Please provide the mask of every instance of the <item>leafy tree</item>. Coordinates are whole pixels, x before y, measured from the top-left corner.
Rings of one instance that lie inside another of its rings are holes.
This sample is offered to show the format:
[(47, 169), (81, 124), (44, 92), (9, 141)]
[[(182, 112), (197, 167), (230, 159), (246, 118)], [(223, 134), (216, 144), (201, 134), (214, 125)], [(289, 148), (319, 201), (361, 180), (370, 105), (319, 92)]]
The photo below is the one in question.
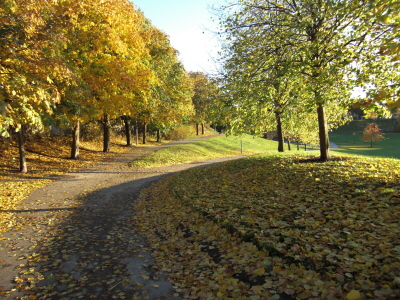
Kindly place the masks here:
[(196, 125), (196, 135), (199, 135), (199, 126), (201, 123), (202, 129), (202, 134), (204, 134), (204, 128), (205, 122), (210, 121), (209, 116), (217, 95), (218, 93), (218, 88), (216, 84), (205, 74), (201, 72), (190, 72), (189, 75), (193, 82), (194, 88), (194, 94), (192, 100), (194, 106), (195, 112), (193, 119)]
[(59, 102), (62, 90), (57, 83), (63, 83), (66, 87), (72, 77), (72, 73), (61, 58), (61, 51), (65, 42), (59, 32), (53, 27), (54, 5), (46, 1), (37, 1), (25, 0), (16, 2), (1, 0), (0, 5), (0, 31), (1, 35), (0, 44), (0, 135), (9, 136), (8, 129), (13, 126), (19, 133), (20, 161), (20, 172), (27, 172), (21, 129), (24, 124), (40, 128), (43, 123), (43, 115), (52, 113), (55, 104)]
[(377, 123), (368, 123), (363, 132), (362, 141), (371, 143), (371, 149), (373, 146), (373, 142), (378, 142), (384, 139), (385, 139), (384, 134)]
[[(248, 42), (241, 45), (242, 53), (249, 47), (250, 51), (249, 60), (257, 70), (252, 49), (259, 47), (258, 53), (266, 53), (270, 55), (275, 55), (283, 49), (289, 51), (286, 59), (285, 72), (297, 72), (302, 75), (307, 92), (313, 95), (307, 106), (313, 105), (317, 110), (320, 146), (320, 159), (324, 161), (330, 159), (328, 129), (328, 124), (326, 116), (327, 104), (334, 99), (346, 106), (349, 92), (352, 88), (352, 62), (366, 51), (372, 50), (366, 46), (371, 44), (370, 12), (372, 8), (367, 3), (358, 1), (310, 1), (253, 0), (249, 1), (245, 0), (225, 6), (228, 15), (221, 17), (227, 33), (226, 46), (234, 48), (242, 39)], [(343, 91), (344, 95), (338, 99), (336, 94), (338, 89)], [(271, 66), (280, 67), (279, 61), (272, 61)], [(265, 67), (261, 64), (259, 68)]]
[(146, 49), (141, 24), (143, 20), (141, 15), (137, 13), (132, 3), (124, 0), (96, 1), (85, 2), (67, 1), (62, 3), (62, 13), (67, 21), (65, 29), (69, 42), (65, 51), (65, 56), (70, 64), (74, 66), (76, 72), (90, 91), (91, 96), (77, 101), (77, 107), (91, 108), (91, 118), (96, 118), (103, 126), (103, 152), (109, 152), (111, 119), (115, 119), (123, 115), (130, 115), (134, 102), (142, 100), (137, 94), (145, 93), (148, 88), (148, 81), (151, 75), (146, 63), (148, 56), (148, 49)]

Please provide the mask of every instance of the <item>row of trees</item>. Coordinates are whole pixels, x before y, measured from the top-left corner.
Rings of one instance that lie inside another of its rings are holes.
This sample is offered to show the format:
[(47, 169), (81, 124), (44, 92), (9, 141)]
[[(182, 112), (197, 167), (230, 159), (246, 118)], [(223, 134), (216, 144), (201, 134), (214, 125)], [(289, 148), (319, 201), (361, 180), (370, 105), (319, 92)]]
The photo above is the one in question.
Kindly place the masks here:
[(204, 79), (207, 85), (209, 80), (204, 74), (198, 73), (187, 74), (177, 57), (177, 51), (171, 46), (167, 35), (152, 25), (150, 21), (127, 0), (95, 0), (85, 1), (67, 0), (63, 1), (49, 0), (0, 0), (0, 135), (8, 136), (11, 129), (18, 132), (21, 157), (20, 172), (27, 172), (23, 146), (22, 129), (25, 125), (37, 128), (47, 125), (54, 125), (72, 130), (71, 159), (79, 159), (79, 132), (81, 123), (96, 120), (103, 125), (103, 151), (108, 152), (110, 143), (110, 120), (120, 118), (125, 121), (128, 146), (130, 142), (130, 132), (129, 125), (131, 119), (140, 119), (144, 126), (151, 123), (160, 130), (170, 128), (195, 116), (198, 123), (205, 120), (198, 103), (193, 104), (192, 99), (196, 82)]
[[(358, 102), (358, 106), (392, 109), (400, 106), (398, 82), (399, 78), (398, 66), (399, 54), (399, 5), (397, 1), (347, 0), (242, 0), (231, 1), (219, 10), (223, 38), (221, 86), (224, 94), (220, 109), (232, 132), (264, 132), (270, 130), (271, 124), (275, 124), (279, 142), (278, 150), (283, 151), (284, 138), (307, 142), (317, 139), (320, 146), (320, 159), (324, 161), (330, 159), (328, 130), (346, 121), (347, 110), (353, 103)], [(369, 101), (361, 100), (350, 97), (355, 87), (363, 87), (369, 91)]]

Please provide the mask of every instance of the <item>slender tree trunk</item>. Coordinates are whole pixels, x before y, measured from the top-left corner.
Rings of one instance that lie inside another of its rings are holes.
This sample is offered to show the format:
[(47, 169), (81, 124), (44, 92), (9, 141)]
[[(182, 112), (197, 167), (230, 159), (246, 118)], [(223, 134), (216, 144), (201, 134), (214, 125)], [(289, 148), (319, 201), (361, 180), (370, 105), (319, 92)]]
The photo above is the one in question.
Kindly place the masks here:
[(135, 130), (136, 146), (138, 145), (139, 141), (139, 129), (137, 119), (136, 121)]
[(284, 142), (282, 128), (281, 116), (279, 112), (275, 112), (275, 114), (277, 125), (278, 144), (278, 151), (280, 152), (284, 152)]
[(145, 122), (143, 122), (143, 144), (146, 144), (147, 138), (147, 123)]
[(291, 151), (291, 147), (289, 138), (287, 139), (288, 151)]
[(73, 128), (72, 137), (71, 150), (71, 154), (70, 158), (76, 160), (80, 159), (79, 158), (79, 147), (80, 129), (80, 123), (78, 119), (75, 124)]
[(131, 146), (131, 137), (130, 122), (130, 118), (125, 116), (123, 118), (125, 129), (126, 140), (127, 146)]
[(196, 136), (199, 136), (199, 125), (200, 124), (196, 123)]
[(10, 143), (13, 143), (14, 140), (13, 139), (14, 127), (10, 126), (8, 130), (10, 139)]
[(317, 110), (318, 116), (319, 131), (320, 153), (320, 160), (322, 161), (326, 161), (330, 159), (331, 158), (330, 153), (330, 145), (328, 133), (328, 129), (324, 106), (322, 104), (318, 104)]
[(108, 115), (104, 113), (104, 117), (102, 122), (103, 126), (103, 152), (110, 152), (110, 129), (111, 127)]
[(305, 142), (304, 146), (304, 150), (307, 151), (307, 144)]
[(23, 133), (25, 125), (21, 125), (21, 127), (19, 131), (18, 132), (18, 139), (19, 155), (20, 165), (19, 172), (22, 173), (27, 173), (27, 166), (25, 153), (24, 144)]
[(160, 143), (161, 141), (161, 130), (159, 129), (157, 129), (157, 143)]
[(203, 122), (201, 125), (201, 130), (203, 136), (205, 133), (205, 126)]
[(298, 144), (300, 144), (298, 140), (297, 142), (297, 148), (298, 152), (300, 149), (300, 145)]

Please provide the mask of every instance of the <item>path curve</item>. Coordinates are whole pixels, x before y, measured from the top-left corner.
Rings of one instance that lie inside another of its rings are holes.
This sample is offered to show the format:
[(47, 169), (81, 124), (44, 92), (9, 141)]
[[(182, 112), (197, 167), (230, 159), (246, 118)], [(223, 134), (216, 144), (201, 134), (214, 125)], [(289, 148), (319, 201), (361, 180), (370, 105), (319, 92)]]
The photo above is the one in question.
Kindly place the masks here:
[(167, 274), (156, 269), (152, 252), (146, 244), (145, 237), (138, 235), (130, 221), (133, 214), (133, 204), (142, 190), (169, 174), (191, 168), (243, 157), (233, 157), (172, 166), (147, 169), (130, 168), (127, 163), (156, 150), (186, 141), (169, 143), (159, 146), (134, 148), (130, 151), (108, 161), (98, 162), (89, 168), (66, 174), (61, 178), (30, 194), (16, 212), (21, 225), (1, 235), (0, 240), (0, 299), (163, 299), (183, 299), (167, 279)]

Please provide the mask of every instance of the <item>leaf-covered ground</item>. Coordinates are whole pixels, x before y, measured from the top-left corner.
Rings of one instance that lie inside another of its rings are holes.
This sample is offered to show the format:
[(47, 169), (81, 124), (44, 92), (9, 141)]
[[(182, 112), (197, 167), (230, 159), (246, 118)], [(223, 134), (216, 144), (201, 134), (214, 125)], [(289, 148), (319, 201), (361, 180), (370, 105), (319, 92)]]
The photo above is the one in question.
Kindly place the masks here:
[(400, 160), (345, 158), (325, 163), (312, 162), (299, 158), (263, 156), (223, 163), (215, 166), (190, 170), (170, 177), (143, 193), (137, 207), (138, 214), (132, 221), (148, 239), (155, 251), (159, 267), (170, 272), (171, 278), (188, 299), (400, 299)]
[(128, 151), (131, 148), (122, 146), (124, 141), (114, 140), (111, 146), (112, 153), (103, 153), (101, 144), (90, 142), (82, 142), (80, 152), (81, 160), (73, 160), (69, 159), (70, 153), (70, 143), (68, 139), (60, 138), (42, 138), (31, 141), (27, 141), (25, 145), (28, 169), (28, 174), (22, 174), (18, 173), (19, 160), (17, 143), (5, 144), (0, 145), (0, 232), (4, 232), (8, 227), (13, 226), (15, 222), (12, 211), (33, 191), (43, 186), (48, 183), (57, 176), (83, 167), (87, 167), (94, 162), (108, 158), (114, 155)]

